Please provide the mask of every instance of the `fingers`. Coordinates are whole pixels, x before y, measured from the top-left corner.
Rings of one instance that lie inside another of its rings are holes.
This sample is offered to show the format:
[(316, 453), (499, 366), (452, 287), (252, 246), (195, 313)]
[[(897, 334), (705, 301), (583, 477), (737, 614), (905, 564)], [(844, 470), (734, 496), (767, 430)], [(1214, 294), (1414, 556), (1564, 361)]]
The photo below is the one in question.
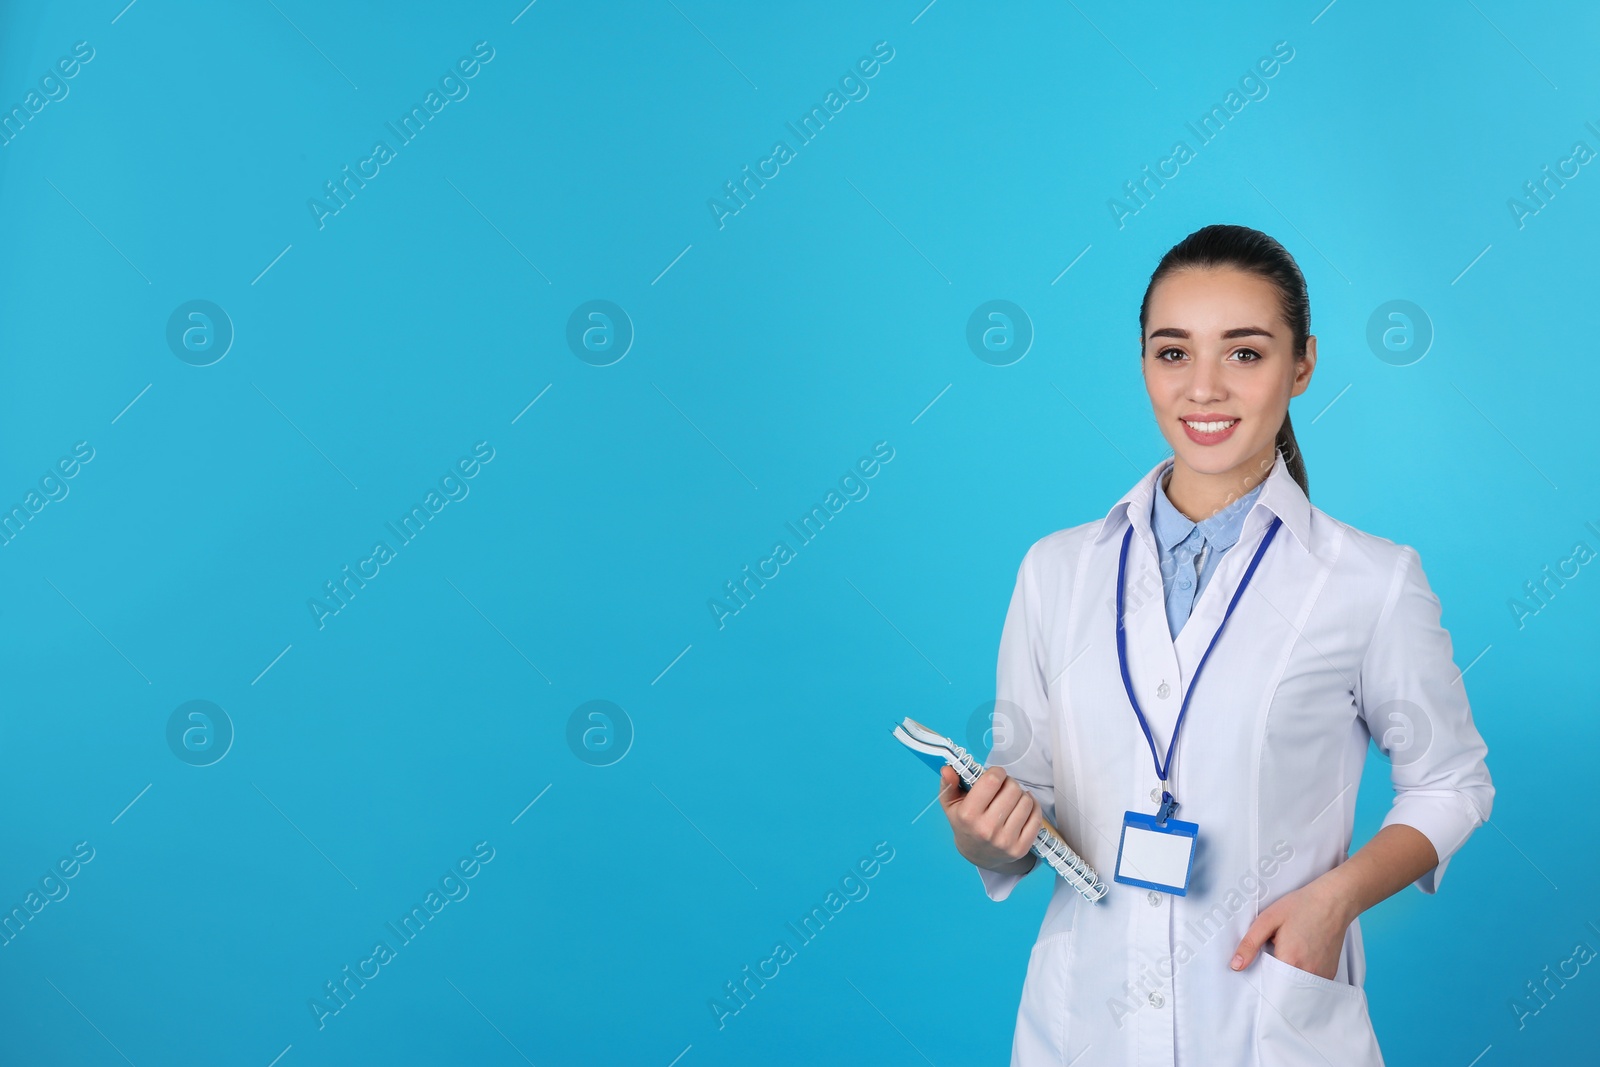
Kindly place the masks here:
[(982, 841), (1016, 860), (1027, 853), (1043, 821), (1042, 809), (1035, 797), (1007, 775), (1003, 768), (996, 766), (985, 769), (974, 784), (964, 794), (960, 790), (960, 779), (954, 770), (946, 767), (941, 772), (941, 789), (940, 802), (953, 826), (961, 832)]
[(1233, 970), (1241, 970), (1252, 962), (1265, 942), (1270, 939), (1278, 924), (1270, 909), (1256, 918), (1237, 947), (1230, 964)]
[(941, 783), (940, 802), (951, 822), (969, 830), (976, 831), (978, 823), (988, 810), (1005, 779), (1004, 771), (999, 768), (985, 770), (971, 787), (963, 791), (961, 787), (961, 779), (955, 770), (947, 765), (940, 771)]
[(951, 813), (952, 807), (963, 801), (959, 776), (953, 768), (947, 765), (940, 770), (940, 790), (938, 796), (941, 806), (947, 813)]
[(1044, 808), (1041, 804), (1035, 803), (1034, 811), (1021, 835), (1029, 844), (1030, 848), (1045, 824)]
[[(996, 847), (1012, 854), (1015, 834), (1020, 831), (1022, 821), (1029, 815), (1028, 804), (1033, 803), (1033, 798), (1014, 780), (1006, 779), (983, 812), (973, 812), (972, 830)], [(1018, 818), (1018, 824), (1007, 829), (1014, 816)]]
[[(999, 784), (997, 788), (991, 788), (991, 794), (984, 804), (975, 803), (969, 814), (974, 829), (989, 841), (996, 841), (1006, 821), (1026, 794), (1015, 781), (1005, 777), (1002, 770), (996, 780)], [(985, 771), (969, 794), (969, 799), (975, 799), (972, 795), (994, 769)]]
[(966, 795), (973, 802), (973, 810), (980, 811), (987, 808), (995, 797), (1010, 780), (1002, 767), (995, 766), (984, 769)]
[(1031, 834), (1027, 829), (1034, 823), (1039, 807), (1037, 800), (1030, 794), (1024, 792), (1022, 798), (1005, 821), (997, 844), (1014, 858), (1020, 858), (1027, 853), (1037, 832), (1036, 827)]

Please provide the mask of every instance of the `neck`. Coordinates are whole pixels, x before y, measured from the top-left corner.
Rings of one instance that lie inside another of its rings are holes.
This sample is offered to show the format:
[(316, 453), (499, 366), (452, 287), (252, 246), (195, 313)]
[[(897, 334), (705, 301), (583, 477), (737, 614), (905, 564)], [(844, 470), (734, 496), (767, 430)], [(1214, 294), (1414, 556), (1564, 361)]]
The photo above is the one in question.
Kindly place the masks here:
[(1173, 506), (1188, 519), (1197, 522), (1211, 517), (1261, 484), (1271, 472), (1276, 456), (1276, 442), (1272, 442), (1260, 452), (1230, 470), (1215, 474), (1197, 472), (1186, 464), (1181, 456), (1176, 456), (1163, 487)]

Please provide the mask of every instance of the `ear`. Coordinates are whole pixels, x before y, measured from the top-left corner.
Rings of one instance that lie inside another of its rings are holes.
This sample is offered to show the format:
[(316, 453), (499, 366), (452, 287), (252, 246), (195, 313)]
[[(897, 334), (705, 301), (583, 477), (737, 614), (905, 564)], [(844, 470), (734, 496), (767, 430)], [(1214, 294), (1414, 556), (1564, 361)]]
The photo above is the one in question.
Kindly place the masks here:
[(1315, 335), (1308, 335), (1306, 350), (1304, 357), (1295, 361), (1295, 373), (1290, 396), (1300, 396), (1308, 387), (1314, 371), (1317, 359), (1317, 340)]

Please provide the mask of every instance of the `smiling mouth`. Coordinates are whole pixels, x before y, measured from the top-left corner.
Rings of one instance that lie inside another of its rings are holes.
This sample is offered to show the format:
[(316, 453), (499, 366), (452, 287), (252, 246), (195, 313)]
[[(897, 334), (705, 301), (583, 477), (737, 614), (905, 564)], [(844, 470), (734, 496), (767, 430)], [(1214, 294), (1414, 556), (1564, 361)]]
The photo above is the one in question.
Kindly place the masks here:
[(1228, 429), (1235, 425), (1239, 420), (1233, 419), (1197, 421), (1186, 419), (1181, 420), (1189, 428), (1199, 433), (1217, 433)]

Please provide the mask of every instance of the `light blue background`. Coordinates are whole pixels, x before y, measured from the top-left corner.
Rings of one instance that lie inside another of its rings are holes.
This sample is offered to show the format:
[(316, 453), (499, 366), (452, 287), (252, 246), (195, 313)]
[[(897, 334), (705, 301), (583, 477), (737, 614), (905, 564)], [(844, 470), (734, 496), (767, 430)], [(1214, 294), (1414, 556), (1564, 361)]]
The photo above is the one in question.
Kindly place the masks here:
[[(0, 953), (7, 1063), (631, 1063), (1004, 1063), (1028, 953), (1051, 886), (1041, 876), (996, 906), (953, 850), (928, 771), (893, 747), (887, 728), (907, 713), (956, 734), (993, 691), (996, 643), (1021, 554), (1044, 533), (1097, 518), (1164, 453), (1136, 368), (1137, 303), (1160, 253), (1201, 224), (1239, 222), (1279, 236), (1306, 271), (1322, 362), (1293, 411), (1317, 506), (1352, 525), (1418, 548), (1451, 630), (1498, 789), (1493, 818), (1455, 859), (1436, 898), (1409, 889), (1363, 916), (1373, 1018), (1391, 1065), (1568, 1062), (1590, 1046), (1600, 981), (1586, 968), (1520, 1028), (1511, 1002), (1581, 942), (1600, 949), (1591, 809), (1600, 579), (1585, 568), (1520, 628), (1507, 603), (1581, 542), (1600, 549), (1588, 340), (1600, 182), (1588, 166), (1520, 229), (1506, 202), (1600, 123), (1593, 8), (1505, 3), (1145, 5), (826, 4), (790, 9), (671, 0), (628, 5), (101, 1), (6, 5), (0, 29), (0, 104), (12, 108), (78, 40), (96, 55), (0, 153), (1, 502), (9, 509), (79, 440), (96, 456), (0, 553), (5, 647), (0, 905), (13, 908), (79, 840), (96, 856)], [(896, 450), (869, 488), (720, 631), (706, 605), (879, 440)], [(495, 59), (323, 229), (305, 205), (481, 40)], [(321, 631), (306, 604), (482, 440), (496, 458)], [(853, 103), (720, 230), (706, 204), (882, 40), (895, 52)], [(308, 1003), (481, 840), (496, 858), (321, 1031)], [(1281, 40), (1295, 58), (1123, 228), (1106, 205)], [(894, 860), (723, 1029), (707, 1006), (880, 841)], [(568, 314), (597, 297), (625, 308), (637, 337), (620, 363), (594, 368), (566, 347)], [(222, 305), (237, 333), (225, 359), (197, 369), (167, 349), (167, 317), (192, 298)], [(1025, 359), (995, 368), (966, 347), (967, 316), (991, 298), (1019, 303), (1037, 333)], [(224, 760), (196, 769), (167, 748), (167, 717), (193, 698), (223, 706), (237, 734)], [(1423, 307), (1436, 336), (1421, 362), (1395, 367), (1368, 348), (1368, 316), (1394, 298)], [(574, 708), (603, 698), (632, 720), (632, 749), (611, 767), (580, 762), (565, 740)], [(1387, 766), (1374, 754), (1363, 787), (1356, 839), (1372, 834), (1388, 803)]]

